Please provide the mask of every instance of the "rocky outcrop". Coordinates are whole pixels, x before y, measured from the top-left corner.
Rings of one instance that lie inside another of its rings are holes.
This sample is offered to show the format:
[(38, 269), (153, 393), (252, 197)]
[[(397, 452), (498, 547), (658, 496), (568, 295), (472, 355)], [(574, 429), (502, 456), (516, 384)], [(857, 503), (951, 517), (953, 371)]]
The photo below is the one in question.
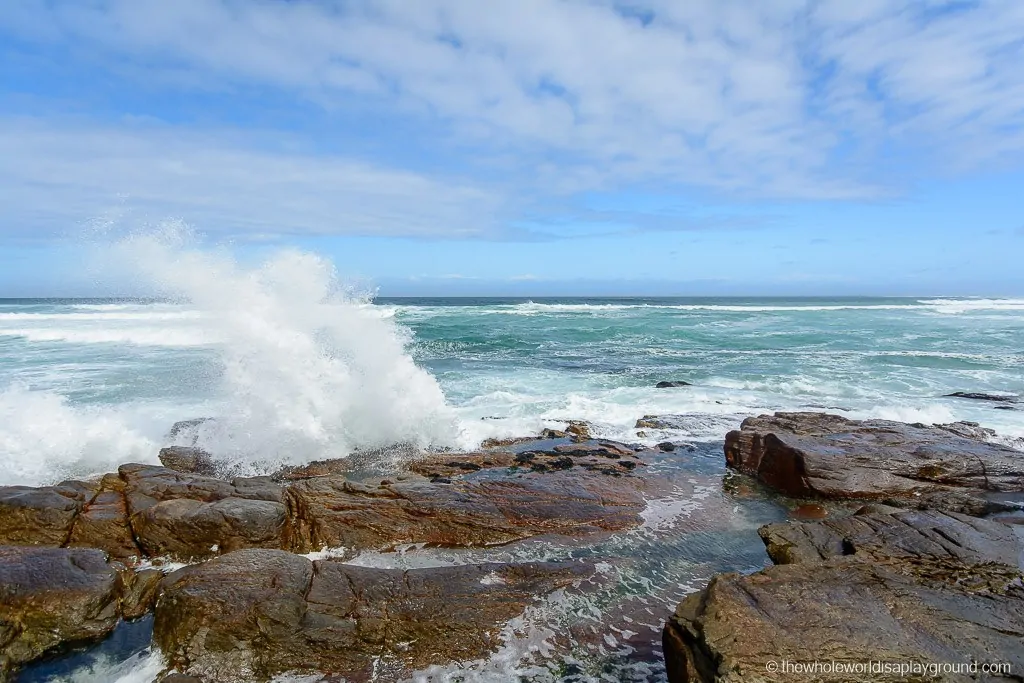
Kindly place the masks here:
[(204, 450), (193, 446), (169, 446), (161, 449), (158, 455), (159, 460), (164, 467), (181, 472), (212, 476), (216, 474), (216, 467), (211, 454)]
[(1008, 403), (1018, 403), (1019, 397), (1013, 395), (999, 394), (992, 394), (977, 392), (967, 392), (959, 391), (944, 395), (950, 397), (984, 401)]
[(98, 485), (79, 482), (66, 482), (53, 486), (36, 488), (19, 486), (0, 487), (0, 545), (34, 545), (61, 546), (67, 542), (76, 518), (97, 492)]
[(33, 660), (62, 646), (101, 638), (112, 631), (119, 618), (122, 582), (119, 572), (108, 563), (104, 552), (95, 549), (0, 546), (0, 681), (5, 680), (17, 666)]
[(655, 387), (660, 389), (665, 388), (678, 388), (683, 387), (692, 386), (690, 382), (676, 380), (678, 381), (661, 381), (656, 384)]
[(502, 627), (538, 598), (592, 573), (586, 564), (473, 565), (404, 571), (353, 566), (330, 560), (311, 562), (303, 557), (279, 551), (246, 550), (181, 570), (165, 578), (164, 592), (156, 611), (154, 639), (177, 670), (205, 681), (264, 680), (284, 672), (327, 672), (351, 681), (397, 679), (402, 673), (430, 665), (478, 658), (499, 646)]
[[(604, 477), (587, 477), (564, 471), (542, 473), (531, 472), (492, 477), (454, 479), (438, 476), (431, 479), (410, 475), (376, 485), (361, 484), (338, 477), (323, 477), (297, 482), (288, 488), (289, 515), (292, 522), (290, 542), (293, 549), (319, 548), (324, 546), (382, 550), (413, 542), (444, 546), (473, 546), (501, 544), (544, 533), (576, 535), (594, 531), (624, 529), (638, 524), (645, 504), (637, 485), (624, 486)], [(473, 471), (455, 467), (464, 473)]]
[(283, 547), (287, 521), (283, 487), (267, 478), (241, 478), (228, 482), (208, 477), (178, 472), (161, 467), (138, 465), (125, 465), (118, 470), (124, 481), (132, 529), (142, 551), (149, 556), (167, 555), (184, 559), (199, 559), (238, 549), (255, 547), (278, 548)]
[(788, 496), (888, 500), (905, 505), (940, 508), (977, 514), (1000, 510), (999, 494), (1024, 491), (1024, 452), (964, 435), (952, 425), (932, 426), (876, 420), (858, 421), (824, 413), (779, 413), (746, 419), (740, 429), (726, 435), (725, 451), (728, 466), (756, 478)]
[[(798, 675), (812, 681), (977, 680), (966, 671), (948, 670), (888, 672), (863, 668), (870, 662), (951, 664), (963, 667), (971, 662), (1008, 664), (1011, 674), (982, 676), (983, 680), (1017, 680), (1024, 669), (1024, 585), (1021, 572), (1024, 536), (997, 522), (934, 511), (911, 511), (870, 508), (844, 520), (769, 525), (760, 531), (773, 559), (782, 564), (751, 575), (725, 574), (715, 577), (707, 588), (685, 599), (665, 626), (664, 642), (669, 678), (672, 683), (789, 680)], [(818, 662), (834, 668), (815, 674), (783, 667)]]

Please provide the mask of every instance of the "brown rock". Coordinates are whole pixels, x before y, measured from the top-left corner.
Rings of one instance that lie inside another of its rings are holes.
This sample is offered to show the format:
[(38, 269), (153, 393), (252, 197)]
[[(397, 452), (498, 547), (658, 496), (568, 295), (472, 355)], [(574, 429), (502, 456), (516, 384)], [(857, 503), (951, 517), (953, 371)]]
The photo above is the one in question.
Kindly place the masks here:
[(474, 565), (405, 571), (359, 567), (328, 560), (313, 563), (302, 557), (278, 551), (246, 550), (175, 572), (165, 580), (164, 593), (157, 608), (154, 639), (178, 670), (210, 682), (263, 679), (285, 672), (328, 672), (351, 681), (396, 680), (413, 669), (481, 657), (500, 645), (500, 628), (540, 596), (592, 573), (585, 564)]
[(70, 481), (53, 486), (35, 488), (18, 486), (0, 487), (0, 544), (62, 546), (68, 541), (75, 518), (96, 492), (99, 484)]
[(114, 558), (131, 562), (144, 554), (136, 544), (130, 526), (127, 510), (127, 504), (124, 494), (124, 483), (117, 475), (109, 474), (102, 477), (100, 490), (84, 507), (74, 522), (67, 544), (73, 547), (91, 547), (103, 549)]
[(99, 639), (111, 632), (117, 623), (121, 582), (118, 572), (108, 564), (104, 552), (95, 549), (3, 546), (0, 550), (0, 679), (4, 678), (16, 667), (40, 657), (61, 646)]
[(132, 529), (140, 547), (148, 556), (169, 555), (186, 560), (202, 558), (242, 548), (259, 547), (282, 548), (286, 534), (286, 509), (282, 487), (267, 478), (241, 478), (228, 482), (200, 475), (177, 472), (166, 468), (140, 465), (125, 465), (118, 470), (125, 482), (125, 493), (131, 515)]
[[(726, 574), (715, 577), (706, 589), (687, 598), (666, 625), (663, 642), (670, 682), (704, 682), (790, 680), (796, 672), (766, 670), (767, 662), (836, 662), (845, 667), (870, 662), (1007, 662), (1015, 673), (1024, 668), (1024, 575), (1024, 539), (1004, 524), (951, 513), (870, 507), (853, 516), (816, 522), (770, 524), (759, 531), (776, 566), (749, 576)], [(975, 680), (972, 676), (943, 672), (891, 673), (849, 670), (835, 674), (801, 675), (807, 681)]]
[(216, 472), (216, 467), (211, 454), (204, 450), (193, 446), (173, 446), (162, 448), (158, 455), (161, 464), (169, 469), (185, 473), (192, 473), (213, 476)]
[(781, 413), (744, 420), (741, 429), (727, 434), (725, 452), (728, 466), (755, 477), (784, 494), (801, 497), (817, 496), (836, 499), (890, 499), (917, 506), (929, 506), (979, 514), (1002, 509), (992, 498), (992, 493), (1024, 491), (1024, 452), (960, 435), (946, 429), (879, 420), (857, 421), (823, 413)]
[(581, 534), (601, 530), (624, 529), (638, 524), (645, 505), (637, 484), (611, 486), (607, 478), (594, 474), (578, 474), (574, 471), (512, 475), (496, 478), (426, 480), (415, 477), (380, 486), (359, 484), (333, 476), (294, 483), (288, 490), (289, 513), (293, 522), (290, 548), (301, 550), (333, 547), (387, 549), (410, 542), (444, 546), (469, 546), (501, 544), (543, 533)]
[(804, 520), (816, 520), (823, 519), (828, 516), (828, 511), (824, 506), (816, 504), (803, 504), (795, 508), (791, 513), (794, 518)]
[(588, 440), (592, 438), (591, 431), (591, 425), (584, 421), (575, 421), (569, 421), (565, 430), (566, 433), (575, 440)]
[(123, 589), (121, 599), (121, 613), (124, 619), (136, 619), (143, 616), (152, 610), (155, 605), (159, 592), (160, 585), (164, 575), (162, 571), (150, 568), (137, 571), (129, 570), (122, 571)]

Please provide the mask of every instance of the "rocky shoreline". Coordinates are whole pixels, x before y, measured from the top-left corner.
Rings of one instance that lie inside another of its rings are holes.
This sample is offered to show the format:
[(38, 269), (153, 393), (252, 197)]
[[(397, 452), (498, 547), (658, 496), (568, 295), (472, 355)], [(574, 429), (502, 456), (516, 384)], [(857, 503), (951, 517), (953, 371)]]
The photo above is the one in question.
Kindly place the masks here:
[[(329, 680), (398, 680), (421, 668), (487, 656), (500, 645), (502, 630), (540, 596), (605, 580), (590, 561), (493, 563), (402, 570), (355, 566), (345, 560), (364, 551), (389, 552), (412, 546), (480, 549), (541, 537), (598, 538), (640, 526), (654, 478), (645, 471), (653, 456), (678, 448), (670, 442), (651, 449), (591, 438), (585, 423), (569, 423), (567, 430), (485, 444), (478, 453), (434, 453), (405, 460), (394, 472), (369, 476), (355, 471), (356, 461), (325, 461), (263, 477), (229, 477), (195, 447), (170, 447), (161, 453), (162, 466), (127, 464), (96, 480), (38, 488), (0, 486), (0, 681), (13, 680), (20, 666), (108, 636), (120, 621), (154, 614), (153, 640), (167, 658), (166, 682), (264, 680), (287, 672), (319, 672)], [(822, 413), (786, 413), (749, 419), (726, 439), (725, 457), (734, 474), (728, 486), (765, 486), (800, 501), (817, 521), (774, 523), (759, 531), (774, 566), (753, 574), (722, 574), (682, 603), (664, 626), (664, 656), (670, 681), (776, 680), (764, 669), (768, 661), (903, 659), (1008, 661), (1015, 681), (1024, 676), (1024, 519), (1024, 452), (989, 442), (987, 433), (968, 423), (939, 426), (851, 420)], [(644, 416), (637, 428), (655, 429), (679, 416)], [(807, 680), (888, 680), (869, 675)]]

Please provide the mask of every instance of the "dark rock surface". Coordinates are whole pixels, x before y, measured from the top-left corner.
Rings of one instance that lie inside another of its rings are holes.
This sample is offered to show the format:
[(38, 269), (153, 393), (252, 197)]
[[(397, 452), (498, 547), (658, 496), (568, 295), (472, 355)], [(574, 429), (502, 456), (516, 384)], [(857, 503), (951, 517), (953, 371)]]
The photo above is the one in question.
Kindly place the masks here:
[(161, 449), (158, 455), (159, 460), (164, 467), (181, 472), (207, 475), (211, 476), (216, 474), (216, 467), (211, 454), (204, 450), (193, 446), (169, 446)]
[(659, 381), (655, 386), (655, 388), (674, 388), (692, 386), (692, 384), (688, 382), (684, 381)]
[[(799, 674), (766, 671), (767, 662), (836, 662), (844, 666), (862, 665), (867, 661), (957, 663), (969, 662), (1008, 663), (1013, 674), (984, 680), (1019, 680), (1024, 667), (1024, 585), (1021, 572), (1024, 536), (997, 522), (934, 511), (887, 510), (882, 505), (841, 520), (770, 525), (760, 530), (773, 559), (782, 564), (751, 575), (725, 574), (715, 577), (705, 589), (685, 599), (668, 622), (663, 636), (670, 682), (704, 682), (788, 680)], [(801, 679), (817, 681), (978, 680), (965, 674), (928, 672), (912, 675), (849, 670), (833, 675), (802, 675)]]
[(208, 682), (264, 679), (283, 672), (321, 671), (353, 681), (396, 679), (402, 673), (431, 665), (478, 658), (499, 647), (501, 627), (541, 596), (592, 573), (588, 564), (535, 563), (520, 565), (473, 565), (404, 571), (358, 567), (329, 560), (315, 562), (281, 551), (245, 550), (180, 570), (167, 577), (156, 613), (154, 639), (178, 670)]
[(841, 499), (872, 499), (891, 500), (920, 507), (935, 507), (978, 514), (1001, 510), (997, 494), (1024, 491), (1024, 452), (957, 433), (952, 426), (922, 426), (879, 420), (857, 421), (822, 413), (780, 413), (745, 419), (740, 429), (727, 434), (725, 450), (727, 465), (790, 496)]
[(33, 660), (62, 646), (101, 638), (114, 629), (119, 617), (122, 584), (119, 572), (108, 563), (104, 552), (95, 549), (0, 546), (0, 680), (6, 680), (15, 667)]
[(1019, 397), (1013, 395), (997, 394), (992, 394), (977, 392), (967, 392), (959, 391), (944, 395), (947, 397), (951, 397), (975, 400), (1008, 403), (1018, 403)]

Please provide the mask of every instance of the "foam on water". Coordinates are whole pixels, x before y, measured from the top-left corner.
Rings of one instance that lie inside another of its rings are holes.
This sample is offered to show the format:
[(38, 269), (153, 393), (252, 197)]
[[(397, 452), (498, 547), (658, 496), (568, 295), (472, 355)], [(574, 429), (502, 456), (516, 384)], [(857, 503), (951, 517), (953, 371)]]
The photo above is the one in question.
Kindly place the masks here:
[(158, 446), (138, 424), (133, 425), (123, 412), (103, 406), (72, 406), (64, 396), (52, 391), (31, 391), (16, 385), (0, 391), (0, 452), (5, 457), (0, 482), (7, 485), (36, 485), (56, 482), (70, 477), (102, 473), (126, 462), (154, 462)]
[(304, 462), (320, 457), (343, 457), (358, 448), (375, 448), (400, 443), (443, 445), (454, 443), (458, 431), (436, 379), (416, 365), (405, 349), (410, 340), (408, 332), (369, 307), (366, 298), (344, 290), (331, 264), (317, 255), (284, 249), (257, 267), (247, 268), (225, 255), (181, 245), (175, 232), (168, 236), (137, 236), (120, 243), (117, 250), (164, 295), (186, 300), (203, 315), (206, 329), (219, 340), (218, 350), (223, 369), (220, 389), (225, 401), (223, 414), (217, 415), (216, 428), (203, 430), (201, 446), (242, 469)]

